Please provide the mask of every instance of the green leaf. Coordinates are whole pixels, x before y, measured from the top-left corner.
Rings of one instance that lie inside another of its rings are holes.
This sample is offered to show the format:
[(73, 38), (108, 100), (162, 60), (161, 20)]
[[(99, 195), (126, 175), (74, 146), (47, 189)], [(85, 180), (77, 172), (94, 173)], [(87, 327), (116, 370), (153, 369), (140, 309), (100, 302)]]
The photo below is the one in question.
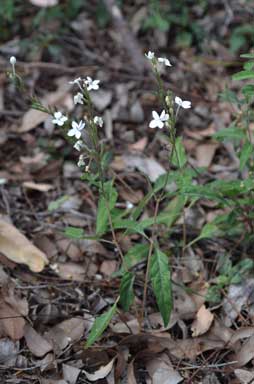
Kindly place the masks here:
[(224, 91), (219, 94), (221, 101), (224, 101), (229, 102), (234, 104), (238, 104), (239, 102), (238, 98), (235, 92), (232, 91), (227, 88)]
[(151, 258), (150, 275), (152, 286), (156, 299), (165, 327), (169, 322), (170, 316), (172, 308), (172, 294), (171, 279), (171, 275), (169, 267), (169, 261), (167, 255), (161, 251), (157, 247), (154, 253)]
[(68, 226), (70, 227), (66, 227), (64, 231), (64, 235), (67, 237), (75, 239), (80, 239), (84, 238), (85, 234), (84, 235), (84, 230), (82, 228), (74, 227)]
[[(156, 224), (165, 224), (167, 227), (169, 229), (179, 217), (186, 202), (186, 197), (181, 195), (171, 200), (166, 209), (156, 217)], [(154, 217), (151, 217), (140, 222), (140, 226), (144, 229), (145, 229), (155, 224), (155, 222)]]
[[(133, 268), (135, 265), (141, 262), (147, 258), (149, 251), (149, 245), (147, 244), (136, 244), (128, 250), (127, 254), (124, 257), (126, 267), (129, 269)], [(122, 266), (119, 271), (114, 274), (115, 277), (124, 273), (124, 267)]]
[(144, 236), (145, 236), (145, 234), (143, 230), (143, 228), (140, 224), (133, 220), (123, 219), (117, 219), (113, 221), (113, 225), (114, 229), (126, 229), (133, 233), (138, 233)]
[(172, 164), (180, 168), (182, 168), (185, 164), (187, 160), (187, 159), (184, 146), (183, 145), (181, 137), (177, 137), (176, 139), (174, 151), (172, 158)]
[(248, 161), (250, 157), (253, 152), (253, 147), (252, 145), (248, 140), (243, 146), (242, 150), (241, 148), (240, 159), (240, 170), (242, 171)]
[(87, 348), (91, 346), (96, 340), (98, 340), (108, 326), (111, 320), (115, 314), (116, 312), (118, 299), (113, 306), (106, 312), (101, 315), (95, 319), (95, 321), (88, 336), (85, 347)]
[(249, 53), (245, 54), (241, 54), (240, 57), (250, 59), (254, 59), (254, 53)]
[(56, 210), (60, 208), (63, 203), (67, 201), (70, 197), (71, 196), (65, 195), (63, 196), (62, 196), (54, 201), (50, 202), (48, 206), (48, 211), (51, 211), (49, 212)]
[(101, 235), (107, 232), (108, 226), (108, 213), (109, 215), (108, 209), (111, 213), (111, 211), (114, 207), (117, 199), (117, 192), (115, 188), (113, 186), (113, 181), (109, 181), (104, 184), (104, 196), (102, 192), (101, 193), (98, 205), (97, 217), (96, 222), (96, 234)]
[(254, 96), (254, 85), (252, 84), (248, 84), (246, 85), (242, 88), (242, 92), (245, 97), (250, 98)]
[(222, 140), (227, 139), (231, 140), (235, 139), (240, 140), (244, 137), (244, 132), (237, 127), (235, 126), (229, 126), (231, 127), (221, 129), (221, 130), (215, 133), (212, 137), (218, 140)]
[(199, 236), (199, 239), (208, 238), (210, 238), (214, 236), (218, 233), (218, 229), (217, 225), (211, 222), (212, 223), (208, 223), (203, 227)]
[(243, 70), (245, 71), (241, 71), (233, 75), (232, 78), (234, 80), (241, 80), (254, 79), (254, 71), (250, 70)]
[(212, 223), (208, 223), (203, 227), (199, 236), (193, 240), (188, 244), (187, 244), (186, 248), (194, 244), (198, 241), (205, 238), (210, 238), (219, 234), (219, 229), (217, 225), (215, 223), (211, 222)]
[(125, 312), (127, 312), (132, 303), (134, 299), (133, 284), (134, 286), (135, 275), (131, 272), (125, 272), (122, 278), (120, 288), (120, 300), (119, 302)]
[(252, 70), (254, 66), (254, 62), (252, 61), (247, 61), (249, 62), (245, 62), (243, 66), (244, 70)]

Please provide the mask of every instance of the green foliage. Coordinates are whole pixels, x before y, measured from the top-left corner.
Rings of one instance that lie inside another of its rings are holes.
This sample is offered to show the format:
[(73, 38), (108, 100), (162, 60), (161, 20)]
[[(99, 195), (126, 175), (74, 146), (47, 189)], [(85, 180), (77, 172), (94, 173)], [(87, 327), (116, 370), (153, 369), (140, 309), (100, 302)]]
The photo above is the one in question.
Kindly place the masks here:
[[(11, 38), (18, 34), (22, 35), (20, 46), (24, 53), (29, 47), (29, 52), (32, 46), (34, 51), (43, 48), (47, 48), (50, 53), (55, 56), (60, 53), (60, 47), (56, 43), (57, 39), (64, 30), (69, 29), (69, 25), (71, 20), (77, 17), (81, 9), (85, 4), (85, 0), (66, 0), (54, 6), (45, 8), (40, 8), (32, 5), (28, 2), (21, 0), (2, 0), (0, 8), (0, 39), (2, 42)], [(45, 24), (52, 20), (52, 21), (58, 21), (60, 25), (56, 34), (49, 33), (45, 28)], [(15, 22), (23, 17), (31, 19), (31, 23), (23, 23)]]
[(135, 277), (134, 273), (130, 272), (125, 272), (122, 278), (120, 288), (120, 298), (119, 302), (122, 307), (124, 311), (128, 311), (134, 299), (134, 295), (133, 288)]
[(54, 211), (58, 209), (67, 201), (68, 201), (69, 197), (68, 195), (63, 195), (65, 196), (62, 196), (56, 200), (49, 203), (48, 207), (48, 211), (50, 212)]
[(103, 190), (101, 190), (101, 193), (98, 205), (98, 208), (96, 224), (96, 234), (101, 235), (105, 233), (107, 231), (108, 227), (109, 214), (113, 209), (115, 205), (117, 198), (117, 192), (115, 188), (113, 186), (113, 181), (109, 181), (104, 184)]
[(177, 137), (175, 143), (175, 149), (173, 153), (172, 160), (172, 164), (180, 168), (182, 168), (186, 163), (187, 159), (184, 146), (183, 147), (182, 139), (181, 137)]
[(74, 239), (80, 239), (84, 238), (84, 230), (81, 228), (76, 227), (72, 227), (68, 226), (70, 227), (66, 227), (64, 233), (65, 236)]
[(172, 297), (171, 277), (170, 273), (168, 256), (156, 247), (153, 255), (151, 259), (150, 272), (150, 276), (153, 289), (159, 309), (163, 319), (164, 325), (167, 326), (168, 324), (173, 304)]
[(103, 333), (108, 326), (110, 322), (115, 314), (117, 310), (117, 300), (114, 305), (106, 312), (101, 315), (95, 319), (95, 321), (88, 336), (86, 343), (86, 348), (90, 347), (96, 341), (100, 338)]
[(228, 255), (222, 255), (219, 260), (217, 269), (219, 274), (213, 284), (209, 288), (206, 296), (206, 300), (213, 303), (217, 303), (221, 301), (222, 290), (224, 290), (231, 284), (240, 284), (243, 280), (250, 272), (254, 267), (254, 261), (248, 258), (246, 258), (237, 263), (233, 266), (232, 262)]
[[(192, 45), (194, 41), (198, 44), (203, 40), (204, 35), (204, 31), (197, 21), (192, 18), (191, 13), (191, 3), (187, 0), (181, 0), (174, 2), (161, 2), (158, 0), (150, 0), (148, 6), (148, 14), (144, 20), (143, 25), (144, 30), (151, 29), (158, 29), (162, 31), (167, 31), (175, 29), (176, 33), (176, 37), (175, 40), (178, 46), (184, 47), (188, 47)], [(197, 2), (199, 7), (205, 10), (206, 6), (206, 1), (200, 0)]]
[(239, 50), (248, 49), (249, 45), (253, 45), (254, 43), (254, 36), (253, 25), (248, 23), (245, 24), (234, 28), (231, 34), (229, 43), (231, 52), (235, 53), (239, 51)]

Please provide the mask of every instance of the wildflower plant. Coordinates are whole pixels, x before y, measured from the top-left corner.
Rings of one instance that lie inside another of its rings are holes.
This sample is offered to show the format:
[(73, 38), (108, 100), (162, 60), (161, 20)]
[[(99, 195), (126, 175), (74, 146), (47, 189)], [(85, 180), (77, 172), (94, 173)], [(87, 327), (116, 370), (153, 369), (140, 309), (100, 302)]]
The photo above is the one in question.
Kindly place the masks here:
[[(246, 225), (253, 239), (253, 208), (249, 209), (253, 201), (253, 157), (252, 136), (248, 125), (252, 118), (249, 107), (253, 101), (254, 91), (253, 86), (243, 88), (244, 100), (239, 100), (231, 95), (241, 108), (247, 102), (246, 112), (236, 119), (235, 127), (228, 130), (226, 134), (237, 128), (237, 124), (243, 128), (239, 138), (242, 148), (239, 153), (240, 171), (248, 165), (250, 172), (246, 179), (231, 181), (213, 181), (202, 186), (196, 181), (199, 171), (189, 166), (182, 139), (177, 133), (177, 123), (181, 112), (191, 108), (191, 101), (181, 99), (165, 86), (160, 73), (161, 64), (171, 71), (171, 62), (166, 58), (157, 58), (154, 52), (149, 51), (145, 56), (150, 62), (157, 86), (157, 96), (160, 106), (158, 111), (152, 111), (152, 118), (147, 129), (163, 131), (167, 141), (168, 159), (168, 171), (157, 179), (137, 206), (127, 202), (124, 209), (117, 208), (118, 194), (114, 178), (108, 178), (109, 157), (100, 133), (103, 123), (102, 117), (96, 115), (91, 98), (91, 92), (96, 92), (101, 86), (100, 81), (89, 76), (84, 79), (80, 77), (70, 81), (74, 89), (74, 104), (80, 104), (83, 108), (83, 120), (78, 120), (64, 115), (63, 111), (59, 111), (43, 106), (36, 97), (30, 98), (33, 108), (46, 112), (52, 116), (52, 122), (62, 130), (64, 136), (79, 154), (77, 165), (82, 170), (82, 179), (98, 190), (99, 197), (98, 201), (96, 223), (93, 234), (85, 234), (81, 228), (66, 227), (65, 235), (74, 238), (91, 238), (108, 242), (108, 234), (111, 234), (111, 242), (120, 258), (121, 266), (115, 277), (121, 279), (118, 297), (114, 305), (96, 319), (88, 337), (86, 347), (92, 345), (102, 334), (117, 311), (122, 310), (127, 311), (132, 307), (135, 311), (141, 330), (146, 328), (146, 314), (148, 290), (151, 286), (165, 326), (169, 323), (173, 305), (170, 260), (171, 250), (168, 245), (168, 239), (176, 221), (182, 216), (182, 238), (179, 245), (183, 256), (186, 249), (201, 239), (218, 236), (226, 232), (234, 235)], [(205, 225), (198, 236), (189, 240), (185, 220), (185, 207), (191, 207), (201, 198), (218, 202), (219, 208), (227, 208), (226, 213), (218, 217), (212, 222)], [(145, 263), (145, 278), (143, 284), (142, 304), (136, 300), (137, 293), (135, 287), (137, 277), (136, 264)], [(139, 242), (124, 253), (120, 245), (118, 231), (123, 235), (134, 233), (139, 236)], [(238, 78), (254, 78), (253, 59), (246, 67), (242, 75), (237, 74)], [(147, 205), (153, 202), (154, 215), (142, 220), (142, 214)], [(11, 60), (12, 69), (11, 78), (17, 85), (21, 84), (15, 69), (15, 61)], [(167, 229), (167, 238), (161, 236), (161, 225)], [(225, 139), (221, 132), (217, 139)]]
[[(184, 207), (185, 199), (175, 199), (167, 212), (160, 213), (161, 203), (168, 195), (167, 186), (172, 180), (169, 169), (166, 175), (158, 178), (153, 188), (136, 208), (129, 202), (123, 210), (116, 209), (118, 194), (113, 180), (107, 178), (107, 153), (101, 140), (99, 132), (103, 125), (103, 117), (95, 115), (90, 93), (98, 90), (101, 82), (88, 76), (84, 79), (79, 77), (69, 82), (74, 86), (74, 104), (81, 104), (84, 109), (84, 119), (79, 121), (74, 120), (67, 116), (61, 111), (50, 109), (42, 105), (35, 97), (31, 98), (33, 108), (49, 113), (52, 117), (52, 122), (62, 130), (65, 137), (70, 141), (74, 148), (79, 154), (77, 165), (83, 172), (82, 178), (98, 189), (99, 195), (95, 232), (93, 238), (101, 240), (107, 233), (111, 231), (112, 242), (121, 260), (121, 267), (117, 275), (121, 277), (119, 297), (113, 307), (96, 320), (87, 341), (87, 346), (91, 345), (101, 334), (120, 306), (123, 310), (127, 311), (134, 304), (141, 330), (145, 325), (144, 321), (146, 307), (147, 293), (149, 282), (151, 283), (165, 326), (168, 324), (172, 307), (172, 300), (171, 277), (169, 262), (169, 252), (161, 249), (159, 241), (158, 225), (167, 223), (172, 225)], [(157, 58), (153, 52), (149, 52), (146, 56), (151, 62), (153, 71), (158, 84), (158, 96), (163, 108), (161, 112), (152, 111), (152, 119), (148, 127), (152, 128), (165, 129), (170, 146), (169, 157), (170, 164), (180, 170), (179, 177), (186, 163), (186, 158), (183, 146), (180, 140), (176, 139), (176, 132), (175, 128), (179, 107), (178, 98), (175, 103), (171, 91), (165, 90), (159, 71), (159, 66), (171, 67), (169, 60), (165, 58)], [(142, 305), (139, 309), (135, 302), (135, 265), (131, 260), (134, 254), (134, 259), (147, 259)], [(124, 234), (137, 233), (140, 237), (140, 243), (134, 246), (125, 255), (121, 249), (116, 233), (120, 229)], [(140, 221), (141, 214), (145, 207), (152, 198), (155, 202), (154, 216), (147, 220)], [(79, 229), (68, 227), (65, 234), (74, 238), (87, 237)], [(16, 78), (15, 63), (11, 58), (12, 70), (12, 79)], [(190, 108), (190, 102), (184, 101), (181, 106), (185, 108)]]

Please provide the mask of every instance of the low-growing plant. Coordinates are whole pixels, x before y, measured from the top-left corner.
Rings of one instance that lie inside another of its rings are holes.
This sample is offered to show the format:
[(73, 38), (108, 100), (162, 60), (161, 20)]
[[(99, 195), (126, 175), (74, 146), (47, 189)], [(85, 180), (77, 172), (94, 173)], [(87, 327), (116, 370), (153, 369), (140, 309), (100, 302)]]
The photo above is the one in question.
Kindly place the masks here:
[[(200, 184), (198, 177), (202, 171), (189, 166), (181, 136), (178, 135), (176, 127), (181, 109), (191, 109), (191, 102), (174, 95), (170, 89), (165, 88), (161, 75), (161, 66), (171, 69), (170, 61), (149, 51), (146, 55), (151, 64), (157, 86), (157, 96), (161, 106), (161, 112), (153, 111), (149, 129), (164, 130), (164, 137), (167, 141), (168, 169), (166, 173), (158, 177), (154, 183), (149, 182), (150, 188), (137, 206), (130, 204), (120, 210), (117, 206), (118, 198), (117, 184), (108, 171), (111, 157), (101, 133), (104, 122), (102, 118), (96, 115), (90, 93), (99, 89), (101, 82), (90, 77), (74, 79), (71, 83), (77, 90), (74, 96), (74, 104), (83, 106), (83, 120), (77, 120), (53, 108), (42, 105), (36, 97), (29, 97), (33, 108), (47, 113), (52, 116), (52, 122), (60, 128), (63, 135), (79, 154), (78, 166), (82, 171), (82, 179), (89, 184), (98, 194), (98, 201), (96, 222), (93, 233), (85, 233), (82, 228), (69, 227), (65, 228), (65, 236), (78, 239), (87, 238), (111, 243), (119, 256), (121, 267), (114, 277), (121, 279), (119, 293), (114, 305), (96, 319), (87, 340), (87, 347), (94, 343), (102, 334), (116, 312), (120, 310), (127, 311), (134, 307), (141, 330), (145, 328), (148, 289), (152, 289), (165, 326), (169, 323), (173, 303), (169, 239), (174, 232), (176, 222), (181, 216), (183, 220), (182, 237), (178, 245), (184, 255), (185, 249), (206, 238), (226, 237), (233, 239), (237, 236), (247, 247), (253, 243), (254, 226), (253, 193), (254, 189), (252, 132), (250, 126), (253, 116), (251, 108), (254, 94), (253, 85), (249, 84), (242, 87), (242, 97), (228, 91), (222, 96), (236, 105), (238, 110), (235, 120), (230, 127), (218, 132), (213, 138), (220, 140), (230, 140), (234, 143), (239, 161), (239, 180), (219, 180)], [(223, 213), (204, 226), (199, 234), (195, 237), (189, 235), (186, 227), (184, 210), (205, 199), (214, 201)], [(242, 277), (253, 266), (246, 260), (234, 265), (227, 263), (227, 268), (218, 270), (220, 275), (211, 288), (207, 300), (211, 300), (223, 289), (232, 283), (239, 282), (239, 273)], [(146, 267), (145, 277), (143, 284), (142, 305), (138, 305), (135, 298), (139, 291), (135, 290), (137, 275), (136, 265), (142, 262)], [(254, 79), (254, 55), (244, 55), (249, 61), (244, 64), (244, 70), (233, 76), (237, 80)], [(125, 254), (121, 247), (119, 237), (134, 233), (139, 239)], [(15, 68), (16, 61), (13, 56), (10, 60), (12, 67), (10, 76), (21, 92), (24, 92), (24, 85)], [(155, 209), (150, 217), (143, 219), (142, 214), (149, 203)], [(68, 197), (64, 196), (49, 206), (51, 211), (60, 206)]]

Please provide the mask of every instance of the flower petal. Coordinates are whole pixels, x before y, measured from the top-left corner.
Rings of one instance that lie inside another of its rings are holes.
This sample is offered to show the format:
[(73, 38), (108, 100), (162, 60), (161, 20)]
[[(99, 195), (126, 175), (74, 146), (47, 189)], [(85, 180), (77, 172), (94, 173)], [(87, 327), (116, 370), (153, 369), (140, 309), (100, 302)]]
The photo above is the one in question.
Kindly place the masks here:
[(185, 109), (187, 109), (191, 108), (191, 102), (189, 101), (183, 101), (182, 103), (182, 107)]
[(152, 111), (152, 113), (153, 119), (157, 120), (161, 119), (160, 118), (159, 114), (155, 111)]
[(176, 96), (175, 99), (175, 103), (179, 105), (180, 106), (182, 106), (182, 99), (181, 98)]
[(151, 120), (150, 124), (149, 125), (150, 128), (156, 128), (158, 125), (158, 121), (160, 120)]

